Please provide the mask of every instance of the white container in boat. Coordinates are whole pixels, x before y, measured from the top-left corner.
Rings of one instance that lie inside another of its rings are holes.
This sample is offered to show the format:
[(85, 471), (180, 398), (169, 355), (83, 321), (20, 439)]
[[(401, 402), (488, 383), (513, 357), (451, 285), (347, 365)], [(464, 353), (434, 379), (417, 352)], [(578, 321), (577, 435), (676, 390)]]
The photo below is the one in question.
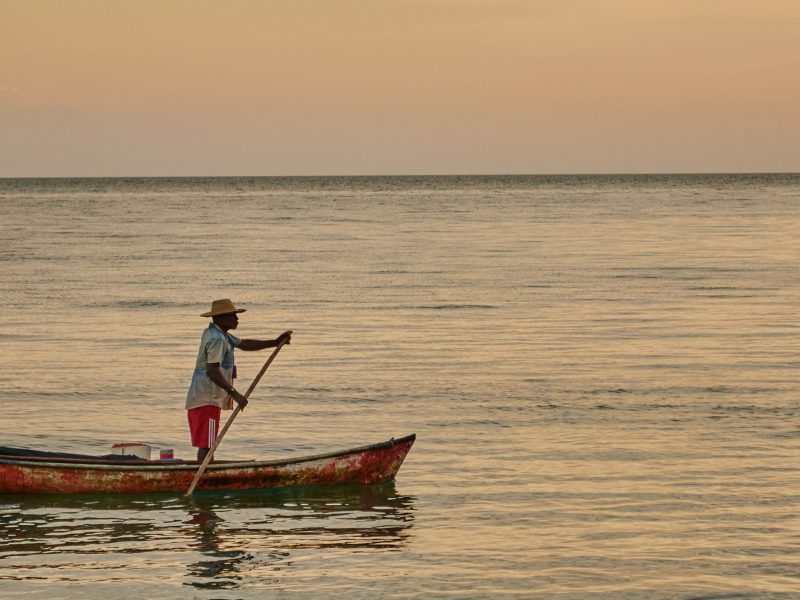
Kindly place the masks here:
[(139, 442), (129, 442), (125, 443), (117, 443), (112, 446), (112, 453), (116, 455), (130, 455), (146, 460), (150, 460), (151, 452), (151, 447), (147, 444)]

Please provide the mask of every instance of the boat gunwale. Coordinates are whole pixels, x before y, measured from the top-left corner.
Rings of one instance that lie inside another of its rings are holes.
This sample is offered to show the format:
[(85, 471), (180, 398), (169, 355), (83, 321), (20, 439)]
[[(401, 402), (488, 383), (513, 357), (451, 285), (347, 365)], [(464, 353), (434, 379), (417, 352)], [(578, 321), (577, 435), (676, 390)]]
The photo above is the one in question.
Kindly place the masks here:
[[(26, 457), (10, 455), (0, 455), (0, 465), (12, 465), (30, 468), (57, 468), (131, 472), (138, 471), (169, 471), (196, 470), (200, 464), (197, 460), (177, 463), (156, 461), (116, 462), (112, 460), (98, 459), (81, 459), (67, 458), (54, 460), (48, 457)], [(409, 442), (413, 443), (416, 439), (416, 433), (360, 447), (299, 457), (267, 460), (227, 461), (212, 462), (207, 467), (207, 471), (219, 471), (229, 469), (245, 469), (286, 466), (295, 464), (348, 456), (375, 450), (389, 448)]]

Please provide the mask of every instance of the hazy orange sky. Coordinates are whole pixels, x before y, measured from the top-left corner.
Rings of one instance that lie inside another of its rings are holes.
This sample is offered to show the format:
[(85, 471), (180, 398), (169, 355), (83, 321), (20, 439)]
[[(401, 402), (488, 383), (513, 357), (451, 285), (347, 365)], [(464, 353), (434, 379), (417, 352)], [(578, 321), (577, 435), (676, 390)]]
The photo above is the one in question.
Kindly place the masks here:
[(0, 0), (0, 176), (272, 175), (800, 171), (800, 2), (794, 0), (291, 0)]

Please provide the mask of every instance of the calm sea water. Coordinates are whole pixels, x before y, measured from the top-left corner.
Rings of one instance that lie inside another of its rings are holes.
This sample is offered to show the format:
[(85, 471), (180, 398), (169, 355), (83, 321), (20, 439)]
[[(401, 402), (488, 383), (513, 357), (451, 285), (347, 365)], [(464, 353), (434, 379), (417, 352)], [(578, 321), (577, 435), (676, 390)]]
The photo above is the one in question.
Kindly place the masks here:
[[(392, 486), (294, 489), (270, 492), (200, 494), (189, 502), (173, 496), (7, 496), (0, 498), (0, 598), (593, 598), (800, 598), (800, 328), (800, 175), (726, 176), (0, 180), (0, 285), (2, 301), (0, 383), (5, 399), (1, 444), (101, 455), (118, 441), (143, 441), (191, 458), (183, 404), (205, 319), (199, 317), (215, 298), (229, 297), (245, 307), (237, 335), (264, 339), (293, 328), (295, 341), (279, 355), (220, 448), (219, 458), (279, 458), (364, 444), (415, 432), (419, 439)], [(242, 386), (256, 374), (267, 353), (237, 353)]]

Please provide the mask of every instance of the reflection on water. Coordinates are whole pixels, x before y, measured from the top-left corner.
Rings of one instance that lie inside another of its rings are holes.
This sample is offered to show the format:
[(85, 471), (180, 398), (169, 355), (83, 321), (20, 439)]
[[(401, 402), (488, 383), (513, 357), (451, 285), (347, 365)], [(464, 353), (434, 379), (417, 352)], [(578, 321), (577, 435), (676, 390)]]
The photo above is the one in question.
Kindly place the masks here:
[(310, 549), (333, 548), (392, 549), (405, 545), (413, 519), (413, 498), (396, 495), (394, 484), (384, 486), (342, 486), (318, 488), (291, 488), (271, 493), (269, 502), (264, 502), (264, 493), (216, 494), (210, 503), (208, 496), (187, 499), (185, 506), (190, 518), (185, 523), (194, 528), (195, 548), (203, 554), (201, 559), (189, 565), (187, 570), (188, 584), (200, 588), (236, 588), (244, 570), (252, 577), (252, 569), (278, 571), (290, 566), (292, 558), (297, 552)]
[(204, 492), (187, 499), (159, 494), (135, 497), (115, 495), (58, 496), (5, 496), (0, 507), (0, 580), (28, 580), (40, 577), (44, 569), (56, 569), (61, 581), (78, 581), (86, 568), (136, 570), (123, 555), (171, 553), (184, 558), (184, 584), (203, 589), (237, 588), (243, 579), (278, 576), (304, 554), (321, 549), (358, 549), (363, 552), (401, 549), (407, 542), (414, 519), (414, 498), (398, 494), (393, 483), (379, 486), (324, 486), (266, 491), (238, 492)]

